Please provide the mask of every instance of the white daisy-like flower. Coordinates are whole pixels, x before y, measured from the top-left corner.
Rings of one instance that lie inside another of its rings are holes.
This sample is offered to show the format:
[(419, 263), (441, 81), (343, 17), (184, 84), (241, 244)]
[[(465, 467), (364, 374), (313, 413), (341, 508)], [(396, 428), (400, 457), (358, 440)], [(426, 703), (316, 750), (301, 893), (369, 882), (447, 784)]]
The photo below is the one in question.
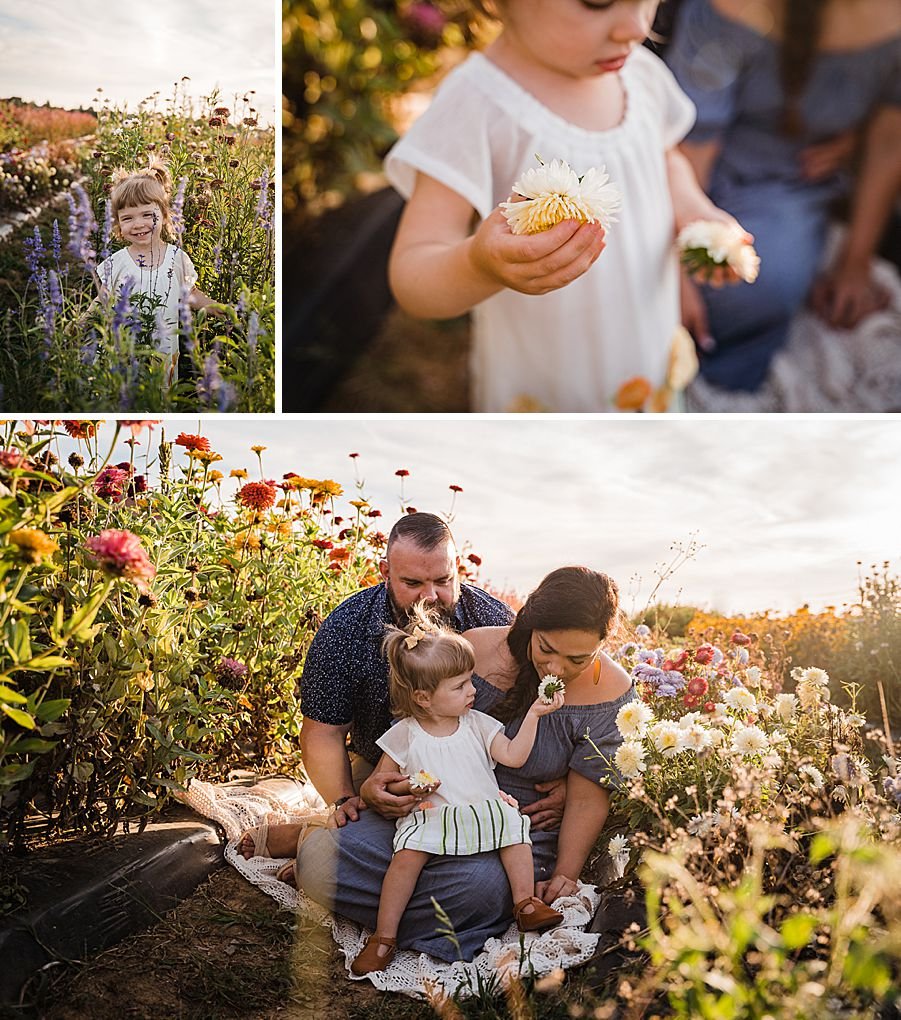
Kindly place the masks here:
[(857, 728), (862, 727), (866, 722), (866, 718), (859, 713), (853, 712), (855, 713), (849, 713), (845, 715), (845, 720), (848, 725)]
[(798, 771), (799, 775), (807, 778), (811, 786), (814, 790), (819, 790), (823, 788), (825, 781), (823, 774), (815, 766), (807, 764), (800, 767)]
[(685, 748), (699, 753), (711, 746), (709, 732), (703, 725), (697, 724), (683, 730), (683, 740)]
[(523, 197), (526, 201), (508, 201), (500, 204), (512, 232), (518, 235), (539, 233), (567, 219), (588, 223), (600, 223), (606, 230), (615, 219), (614, 214), (620, 209), (622, 200), (618, 187), (610, 183), (604, 168), (591, 168), (580, 178), (565, 160), (555, 160), (528, 170), (513, 185), (513, 192)]
[(678, 236), (677, 242), (682, 262), (692, 271), (729, 265), (744, 282), (753, 283), (759, 274), (760, 259), (752, 245), (746, 241), (743, 230), (738, 225), (709, 220), (697, 220), (684, 227)]
[(675, 723), (668, 721), (661, 721), (650, 727), (648, 733), (653, 742), (656, 749), (668, 758), (673, 756), (684, 749), (684, 733)]
[(759, 686), (762, 678), (762, 671), (760, 667), (756, 666), (750, 666), (745, 672), (747, 680), (754, 686)]
[(687, 830), (690, 835), (705, 836), (713, 830), (715, 822), (714, 817), (707, 813), (703, 815), (692, 816), (687, 825)]
[(720, 701), (714, 703), (713, 709), (709, 714), (710, 723), (719, 724), (724, 723), (730, 720), (727, 709), (728, 707), (724, 702)]
[(652, 709), (642, 701), (636, 700), (622, 706), (618, 712), (615, 721), (621, 735), (626, 738), (643, 736), (649, 724), (654, 717)]
[(551, 704), (556, 693), (565, 689), (565, 683), (557, 676), (553, 674), (547, 674), (540, 680), (538, 688), (538, 698), (545, 704)]
[(744, 756), (761, 753), (769, 749), (769, 742), (766, 733), (755, 725), (741, 726), (733, 733), (731, 747), (733, 753)]
[(630, 779), (638, 778), (646, 769), (645, 758), (646, 750), (643, 744), (637, 740), (626, 740), (620, 745), (614, 756), (614, 764), (624, 777)]
[(778, 694), (774, 700), (774, 705), (776, 713), (783, 722), (787, 722), (792, 719), (796, 710), (798, 703), (798, 699), (796, 695), (792, 694)]
[(682, 730), (687, 730), (698, 723), (701, 716), (700, 712), (692, 712), (683, 714), (677, 722), (677, 724)]
[(411, 790), (420, 790), (432, 788), (438, 782), (437, 778), (425, 770), (420, 770), (410, 776), (410, 786)]
[(757, 705), (755, 696), (748, 690), (740, 685), (732, 688), (724, 694), (723, 699), (727, 706), (736, 710), (749, 712), (755, 710)]
[(718, 747), (724, 743), (726, 738), (725, 733), (720, 729), (712, 728), (707, 731), (707, 738), (708, 742), (711, 747)]
[(611, 838), (608, 845), (608, 853), (613, 857), (628, 851), (628, 838), (620, 834)]

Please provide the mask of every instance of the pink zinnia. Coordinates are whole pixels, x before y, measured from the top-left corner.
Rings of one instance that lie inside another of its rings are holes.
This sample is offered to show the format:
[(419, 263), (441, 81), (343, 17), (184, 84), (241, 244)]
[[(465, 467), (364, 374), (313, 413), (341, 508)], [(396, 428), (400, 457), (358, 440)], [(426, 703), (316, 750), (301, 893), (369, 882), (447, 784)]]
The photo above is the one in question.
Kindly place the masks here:
[(274, 485), (267, 482), (251, 482), (244, 485), (237, 494), (237, 500), (244, 506), (258, 511), (262, 511), (271, 508), (275, 503), (277, 494)]
[(9, 470), (17, 468), (27, 468), (30, 466), (25, 455), (19, 451), (12, 449), (2, 449), (0, 452), (0, 468)]
[(117, 502), (122, 501), (125, 495), (125, 490), (130, 480), (130, 471), (119, 467), (107, 467), (100, 471), (94, 481), (94, 488), (98, 496)]
[(126, 579), (134, 582), (139, 590), (146, 593), (149, 589), (147, 582), (155, 576), (156, 569), (149, 559), (138, 537), (129, 530), (102, 530), (99, 535), (88, 539), (84, 544), (103, 571), (109, 575)]

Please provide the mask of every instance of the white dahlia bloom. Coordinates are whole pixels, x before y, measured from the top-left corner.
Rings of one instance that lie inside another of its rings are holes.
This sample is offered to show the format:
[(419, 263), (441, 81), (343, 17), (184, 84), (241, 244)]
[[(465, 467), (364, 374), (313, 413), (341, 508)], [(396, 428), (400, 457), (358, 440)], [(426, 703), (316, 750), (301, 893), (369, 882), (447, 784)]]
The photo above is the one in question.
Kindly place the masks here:
[(748, 690), (740, 685), (731, 689), (724, 694), (723, 700), (729, 707), (737, 710), (749, 712), (755, 710), (757, 705), (755, 696)]
[(780, 719), (784, 722), (790, 721), (793, 717), (798, 704), (798, 699), (796, 695), (792, 694), (778, 694), (774, 700), (774, 704), (776, 712)]
[(743, 281), (753, 284), (759, 273), (760, 259), (752, 245), (744, 239), (744, 232), (736, 225), (710, 220), (697, 220), (684, 227), (678, 236), (677, 241), (682, 262), (692, 271), (729, 265)]
[(638, 778), (646, 769), (645, 759), (646, 751), (644, 746), (639, 740), (626, 740), (617, 750), (614, 756), (614, 763), (619, 771), (625, 778), (632, 779)]
[(626, 738), (643, 736), (649, 723), (653, 718), (653, 710), (642, 701), (636, 700), (622, 706), (616, 717), (616, 724), (622, 736)]
[(649, 735), (653, 742), (656, 749), (668, 758), (673, 756), (684, 749), (684, 732), (672, 721), (661, 721), (649, 728)]
[(759, 754), (769, 749), (769, 743), (766, 733), (755, 725), (742, 726), (733, 733), (731, 748), (733, 753), (745, 756), (753, 754)]
[(703, 725), (696, 724), (688, 728), (683, 730), (683, 740), (685, 748), (699, 753), (711, 746), (711, 742), (709, 732)]
[(528, 170), (513, 185), (513, 192), (523, 197), (526, 201), (508, 201), (500, 204), (513, 234), (533, 234), (546, 230), (567, 219), (590, 223), (600, 223), (606, 230), (615, 219), (614, 214), (621, 208), (621, 195), (618, 188), (610, 182), (604, 168), (591, 168), (580, 178), (565, 160), (556, 160)]

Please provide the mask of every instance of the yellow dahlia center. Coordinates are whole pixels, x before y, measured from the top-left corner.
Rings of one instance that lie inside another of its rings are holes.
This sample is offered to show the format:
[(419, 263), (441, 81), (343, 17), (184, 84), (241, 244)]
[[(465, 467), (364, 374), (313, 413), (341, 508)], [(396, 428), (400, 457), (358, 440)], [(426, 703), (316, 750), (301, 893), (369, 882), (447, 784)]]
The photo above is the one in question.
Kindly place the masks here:
[(518, 203), (524, 207), (521, 212), (516, 210), (520, 228), (517, 232), (527, 234), (537, 233), (546, 230), (567, 219), (573, 219), (579, 222), (593, 222), (594, 218), (590, 209), (584, 201), (566, 194), (548, 193), (526, 202)]

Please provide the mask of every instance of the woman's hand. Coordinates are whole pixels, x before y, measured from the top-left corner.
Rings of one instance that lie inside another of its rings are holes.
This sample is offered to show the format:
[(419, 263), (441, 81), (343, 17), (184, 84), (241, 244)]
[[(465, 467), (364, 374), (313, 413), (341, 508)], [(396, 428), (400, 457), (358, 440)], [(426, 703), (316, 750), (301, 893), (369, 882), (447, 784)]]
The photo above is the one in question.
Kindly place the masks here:
[(858, 131), (851, 129), (824, 142), (807, 146), (798, 154), (802, 178), (813, 182), (825, 179), (840, 169), (849, 165), (860, 140)]
[(811, 293), (811, 305), (818, 315), (833, 327), (851, 329), (869, 315), (886, 307), (890, 296), (872, 280), (869, 264), (851, 263), (837, 266), (824, 274), (816, 281)]
[(562, 820), (566, 801), (567, 787), (567, 780), (565, 776), (560, 778), (536, 784), (535, 790), (547, 795), (521, 808), (522, 813), (529, 816), (532, 830), (545, 831), (558, 829)]
[(585, 273), (598, 257), (605, 246), (605, 230), (598, 224), (581, 224), (572, 220), (566, 220), (543, 232), (531, 235), (513, 235), (500, 208), (496, 208), (479, 226), (470, 241), (469, 260), (475, 271), (486, 279), (524, 294), (540, 295), (562, 288)]
[(550, 879), (536, 884), (536, 895), (544, 902), (550, 906), (558, 897), (573, 895), (578, 891), (578, 883), (563, 874), (555, 874)]
[(396, 795), (388, 791), (389, 784), (399, 783), (410, 779), (407, 774), (395, 771), (373, 772), (363, 783), (360, 790), (360, 798), (364, 804), (386, 818), (399, 818), (407, 815), (418, 806), (423, 797), (414, 794)]

